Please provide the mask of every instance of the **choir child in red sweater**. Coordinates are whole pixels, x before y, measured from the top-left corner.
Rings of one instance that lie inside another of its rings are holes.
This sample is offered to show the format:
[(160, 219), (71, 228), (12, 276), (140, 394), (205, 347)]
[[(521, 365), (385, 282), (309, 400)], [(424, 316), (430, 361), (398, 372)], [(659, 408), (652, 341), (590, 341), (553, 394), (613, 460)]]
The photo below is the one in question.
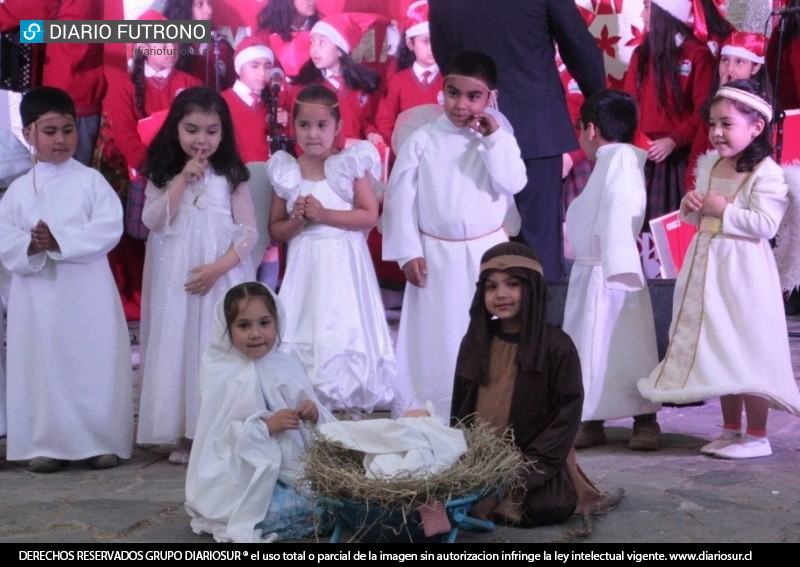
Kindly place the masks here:
[(320, 84), (334, 91), (338, 98), (342, 124), (339, 145), (346, 138), (365, 139), (369, 125), (372, 123), (378, 100), (374, 94), (378, 88), (380, 78), (377, 72), (364, 65), (356, 63), (351, 54), (354, 48), (358, 45), (366, 31), (374, 26), (388, 26), (387, 18), (377, 14), (362, 13), (338, 13), (324, 18), (317, 22), (311, 30), (310, 58), (301, 68), (298, 74), (292, 78), (292, 83), (300, 88), (293, 89), (294, 97), (304, 85)]
[(651, 219), (679, 209), (684, 192), (684, 179), (690, 147), (701, 124), (700, 109), (710, 90), (714, 71), (715, 61), (707, 45), (695, 36), (692, 25), (696, 20), (692, 0), (645, 0), (643, 14), (646, 33), (642, 43), (634, 51), (624, 84), (624, 90), (636, 98), (640, 111), (639, 130), (651, 140), (645, 167), (645, 174), (648, 199), (644, 226)]
[[(241, 41), (235, 50), (234, 67), (238, 78), (232, 87), (221, 93), (231, 111), (238, 150), (244, 162), (266, 161), (270, 154), (268, 140), (269, 132), (269, 109), (264, 99), (275, 82), (280, 88), (282, 72), (273, 68), (275, 61), (273, 52), (259, 36), (251, 36)], [(284, 126), (288, 123), (288, 112), (280, 105), (284, 97), (282, 89), (278, 94), (279, 102), (277, 115), (278, 123)]]
[(428, 1), (419, 0), (409, 5), (404, 28), (404, 41), (399, 50), (397, 72), (389, 79), (386, 92), (379, 102), (373, 126), (369, 128), (367, 139), (377, 146), (390, 143), (397, 116), (406, 109), (425, 104), (441, 104), (443, 100), (442, 96), (443, 78), (434, 59), (430, 42), (428, 18)]
[[(103, 66), (104, 49), (101, 43), (50, 43), (45, 46), (41, 85), (60, 88), (68, 93), (75, 103), (77, 117), (78, 147), (73, 158), (85, 165), (90, 165), (100, 126), (101, 104), (106, 88)], [(0, 32), (19, 29), (21, 20), (103, 20), (103, 0), (101, 0), (3, 0), (0, 4)]]

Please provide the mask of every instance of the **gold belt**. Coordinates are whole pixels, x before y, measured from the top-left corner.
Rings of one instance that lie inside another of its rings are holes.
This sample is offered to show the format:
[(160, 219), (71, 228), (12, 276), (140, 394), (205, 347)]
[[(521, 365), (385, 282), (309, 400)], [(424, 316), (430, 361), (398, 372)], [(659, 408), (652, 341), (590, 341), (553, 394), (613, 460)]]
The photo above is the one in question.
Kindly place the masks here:
[(698, 231), (702, 233), (721, 234), (722, 232), (722, 219), (718, 217), (708, 216), (702, 216), (699, 227)]

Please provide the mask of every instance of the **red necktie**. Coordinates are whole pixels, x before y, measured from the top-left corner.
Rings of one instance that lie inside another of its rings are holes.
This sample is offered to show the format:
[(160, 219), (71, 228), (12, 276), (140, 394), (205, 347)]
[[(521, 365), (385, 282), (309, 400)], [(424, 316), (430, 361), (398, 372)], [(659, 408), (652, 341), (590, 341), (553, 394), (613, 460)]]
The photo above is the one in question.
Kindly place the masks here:
[(430, 80), (432, 75), (432, 71), (427, 70), (423, 72), (421, 80), (422, 85), (426, 86), (430, 84)]
[(260, 100), (260, 96), (254, 92), (250, 92), (251, 100), (251, 106), (254, 106), (258, 104)]

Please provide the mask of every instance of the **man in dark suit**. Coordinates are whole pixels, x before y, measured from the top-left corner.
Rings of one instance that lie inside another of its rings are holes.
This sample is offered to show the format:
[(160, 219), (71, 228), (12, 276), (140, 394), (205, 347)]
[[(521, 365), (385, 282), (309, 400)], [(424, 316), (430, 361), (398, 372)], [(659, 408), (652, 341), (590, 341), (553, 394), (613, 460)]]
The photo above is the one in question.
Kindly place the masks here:
[(491, 56), (497, 65), (499, 74), (499, 107), (512, 124), (527, 167), (528, 184), (516, 197), (522, 220), (521, 239), (536, 250), (543, 265), (545, 276), (551, 279), (565, 277), (562, 255), (561, 205), (562, 155), (579, 147), (567, 110), (565, 95), (555, 61), (555, 43), (567, 68), (586, 97), (606, 86), (602, 54), (579, 12), (573, 0), (429, 0), (430, 35), (436, 62), (442, 69), (452, 55), (465, 50), (481, 51)]

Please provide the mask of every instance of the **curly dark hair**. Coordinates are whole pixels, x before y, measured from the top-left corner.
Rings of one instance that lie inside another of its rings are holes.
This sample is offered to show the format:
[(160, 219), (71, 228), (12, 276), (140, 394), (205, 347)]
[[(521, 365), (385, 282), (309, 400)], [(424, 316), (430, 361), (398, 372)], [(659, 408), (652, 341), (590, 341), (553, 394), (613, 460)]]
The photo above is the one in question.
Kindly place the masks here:
[[(356, 63), (351, 56), (337, 47), (343, 80), (350, 89), (356, 90), (360, 90), (368, 94), (376, 92), (380, 83), (380, 75), (375, 71), (363, 65)], [(310, 58), (300, 69), (295, 77), (291, 77), (294, 84), (304, 85), (315, 84), (322, 82), (323, 77), (322, 71), (316, 67)]]
[[(270, 0), (268, 4), (260, 11), (257, 17), (257, 25), (259, 31), (264, 30), (270, 33), (277, 33), (283, 40), (289, 42), (292, 38), (292, 25), (297, 13), (293, 0)], [(308, 25), (313, 26), (320, 18), (318, 11), (308, 19)]]
[(226, 176), (232, 193), (242, 183), (249, 179), (249, 171), (239, 156), (236, 145), (233, 123), (228, 105), (225, 101), (214, 89), (207, 87), (191, 87), (180, 92), (174, 99), (164, 123), (149, 146), (143, 170), (143, 174), (150, 178), (156, 186), (164, 188), (173, 177), (180, 173), (187, 161), (187, 157), (178, 141), (178, 127), (181, 120), (190, 113), (198, 111), (206, 113), (216, 112), (220, 118), (222, 133), (220, 144), (215, 152), (208, 159), (215, 173)]

